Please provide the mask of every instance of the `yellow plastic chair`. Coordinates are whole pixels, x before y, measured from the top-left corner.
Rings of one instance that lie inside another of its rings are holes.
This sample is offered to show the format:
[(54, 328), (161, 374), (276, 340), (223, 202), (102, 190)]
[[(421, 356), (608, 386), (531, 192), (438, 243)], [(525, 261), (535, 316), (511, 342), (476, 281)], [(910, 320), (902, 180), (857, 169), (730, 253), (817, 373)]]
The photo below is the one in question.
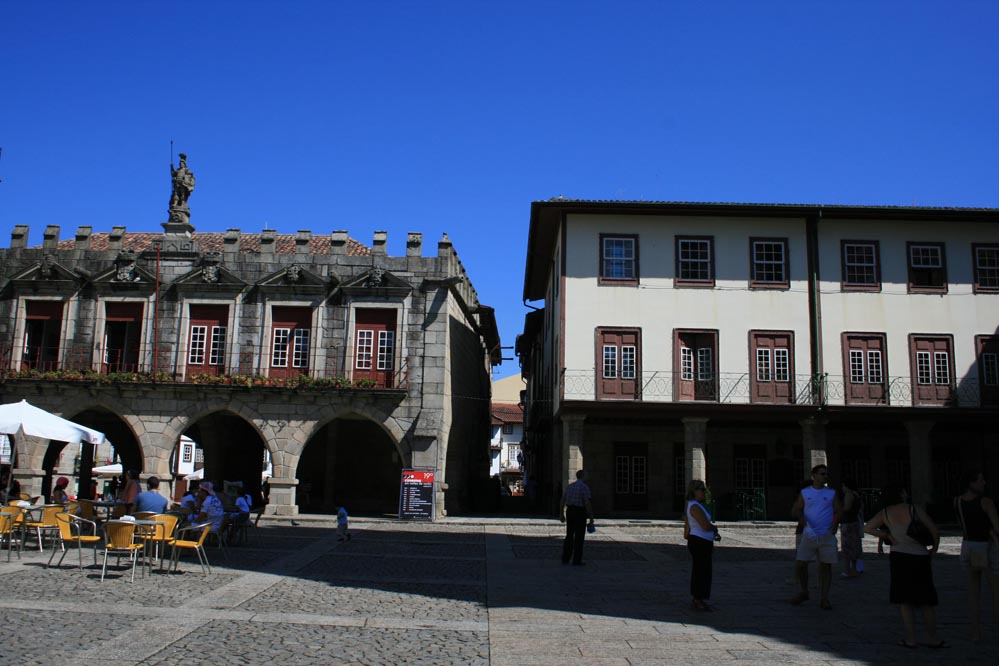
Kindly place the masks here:
[[(59, 537), (63, 553), (56, 566), (60, 567), (68, 551), (65, 545), (69, 544), (76, 544), (79, 557), (79, 567), (82, 571), (82, 550), (85, 545), (90, 545), (93, 551), (95, 567), (97, 563), (97, 544), (101, 542), (101, 537), (97, 535), (97, 525), (93, 522), (68, 513), (59, 513), (55, 516), (59, 531)], [(56, 551), (54, 547), (46, 567), (51, 567)], [(84, 534), (84, 530), (89, 530), (92, 534)]]
[(154, 554), (154, 558), (159, 554), (161, 571), (162, 570), (166, 552), (166, 547), (172, 545), (174, 541), (174, 533), (180, 518), (179, 516), (167, 513), (168, 514), (154, 514), (148, 519), (163, 523), (162, 525), (153, 525), (148, 533), (144, 534), (142, 538), (146, 541), (147, 546), (151, 545), (155, 547)]
[(23, 528), (25, 532), (34, 529), (36, 532), (39, 552), (44, 552), (43, 546), (42, 531), (53, 535), (57, 533), (59, 528), (56, 522), (56, 515), (65, 511), (62, 505), (47, 506), (42, 511), (42, 516), (40, 520), (36, 521), (27, 520), (23, 522)]
[[(213, 525), (209, 522), (204, 523), (179, 529), (176, 534), (177, 538), (173, 539), (171, 556), (173, 571), (177, 571), (179, 563), (179, 549), (186, 550), (195, 550), (204, 573), (212, 573), (204, 547), (204, 543)], [(181, 538), (188, 535), (197, 536), (196, 540)]]
[[(9, 563), (11, 559), (10, 554), (13, 547), (13, 542), (15, 529), (14, 524), (14, 514), (5, 512), (0, 513), (0, 549), (6, 540), (8, 553), (7, 560)], [(21, 554), (20, 548), (17, 551), (20, 560)]]
[(69, 501), (65, 506), (65, 512), (72, 515), (76, 515), (78, 513), (79, 501)]
[(140, 511), (132, 514), (136, 520), (151, 520), (157, 514), (152, 511)]
[(91, 500), (79, 500), (79, 506), (80, 510), (79, 512), (81, 517), (100, 525), (102, 521)]
[(134, 523), (126, 521), (110, 521), (104, 525), (106, 543), (101, 578), (102, 583), (106, 574), (108, 555), (117, 555), (119, 566), (122, 555), (128, 556), (132, 563), (131, 576), (130, 582), (134, 582), (135, 567), (139, 552), (144, 546), (140, 543), (134, 543), (133, 538), (136, 527)]

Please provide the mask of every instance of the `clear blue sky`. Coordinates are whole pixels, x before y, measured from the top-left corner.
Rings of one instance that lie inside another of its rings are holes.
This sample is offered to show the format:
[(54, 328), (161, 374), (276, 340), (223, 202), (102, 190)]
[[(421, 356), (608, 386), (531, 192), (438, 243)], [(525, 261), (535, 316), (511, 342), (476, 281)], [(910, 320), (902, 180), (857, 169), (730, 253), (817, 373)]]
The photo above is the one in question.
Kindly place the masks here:
[[(303, 2), (2, 2), (0, 15), (0, 245), (7, 246), (13, 224), (29, 224), (34, 245), (48, 224), (59, 224), (66, 239), (83, 223), (103, 232), (122, 224), (130, 231), (160, 231), (169, 198), (169, 141), (186, 154), (199, 182), (189, 202), (197, 231), (311, 229), (315, 235), (342, 228), (367, 245), (376, 229), (389, 231), (389, 253), (403, 254), (406, 231), (423, 231), (426, 253), (448, 232), (484, 302), (496, 308), (503, 344), (512, 345), (527, 312), (521, 302), (529, 203), (559, 195), (577, 198), (999, 207), (999, 2), (709, 2)], [(517, 372), (516, 362), (505, 362), (497, 377)]]

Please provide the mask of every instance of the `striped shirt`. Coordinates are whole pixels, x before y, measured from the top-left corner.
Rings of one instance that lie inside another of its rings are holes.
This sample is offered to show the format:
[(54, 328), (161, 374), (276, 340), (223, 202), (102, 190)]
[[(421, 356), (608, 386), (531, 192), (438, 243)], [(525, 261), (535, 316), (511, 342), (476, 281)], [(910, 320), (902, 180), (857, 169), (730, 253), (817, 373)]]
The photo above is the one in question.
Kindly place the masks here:
[(592, 495), (590, 490), (586, 484), (581, 480), (577, 480), (566, 487), (563, 498), (563, 503), (567, 506), (584, 507), (587, 502), (591, 500)]

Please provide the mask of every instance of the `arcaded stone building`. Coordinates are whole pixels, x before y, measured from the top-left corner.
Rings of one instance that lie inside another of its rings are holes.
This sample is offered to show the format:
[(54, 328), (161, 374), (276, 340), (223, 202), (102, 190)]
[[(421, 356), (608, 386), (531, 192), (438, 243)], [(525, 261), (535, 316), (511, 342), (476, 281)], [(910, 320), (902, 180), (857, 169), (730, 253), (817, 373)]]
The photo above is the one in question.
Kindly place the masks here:
[[(376, 232), (370, 248), (350, 238), (347, 231), (245, 234), (234, 228), (224, 233), (200, 233), (172, 208), (163, 233), (135, 233), (118, 226), (103, 234), (81, 225), (72, 240), (60, 240), (60, 227), (48, 226), (41, 247), (28, 247), (28, 227), (14, 227), (9, 248), (0, 250), (0, 339), (3, 374), (0, 402), (23, 399), (106, 433), (125, 467), (180, 483), (175, 460), (179, 436), (188, 434), (202, 450), (206, 480), (241, 480), (253, 490), (259, 486), (264, 465), (272, 464), (268, 513), (333, 512), (342, 503), (354, 513), (395, 513), (401, 469), (413, 467), (436, 471), (436, 514), (468, 510), (475, 481), (488, 475), (490, 368), (501, 360), (493, 309), (479, 303), (475, 290), (446, 233), (431, 256), (424, 256), (422, 233), (408, 234), (405, 256), (387, 256), (385, 232)], [(28, 493), (46, 493), (62, 443), (17, 441), (18, 462), (14, 473)], [(92, 451), (81, 452), (80, 485), (89, 484)]]

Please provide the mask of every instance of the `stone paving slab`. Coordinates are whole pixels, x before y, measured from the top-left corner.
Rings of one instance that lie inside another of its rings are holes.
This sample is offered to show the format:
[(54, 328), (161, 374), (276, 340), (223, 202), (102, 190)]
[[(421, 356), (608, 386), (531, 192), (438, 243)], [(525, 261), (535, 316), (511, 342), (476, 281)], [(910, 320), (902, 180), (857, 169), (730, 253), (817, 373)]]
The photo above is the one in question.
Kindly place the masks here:
[[(856, 580), (833, 580), (833, 611), (820, 611), (815, 599), (799, 607), (789, 606), (793, 535), (789, 525), (726, 526), (715, 559), (714, 599), (719, 611), (699, 614), (688, 607), (689, 558), (678, 528), (622, 523), (603, 525), (586, 542), (587, 567), (564, 567), (559, 561), (562, 526), (550, 520), (537, 521), (421, 524), (374, 521), (353, 525), (353, 541), (339, 544), (331, 525), (263, 524), (250, 532), (248, 544), (230, 548), (228, 557), (209, 547), (214, 573), (204, 577), (194, 560), (183, 560), (181, 575), (156, 573), (130, 583), (120, 572), (102, 584), (93, 565), (80, 572), (70, 553), (61, 569), (45, 569), (48, 553), (25, 552), (22, 560), (0, 561), (0, 665), (185, 664), (208, 662), (247, 664), (420, 664), (626, 666), (778, 664), (856, 666), (864, 664), (991, 664), (999, 662), (999, 630), (977, 647), (965, 639), (964, 576), (956, 560), (960, 540), (948, 536), (933, 564), (940, 598), (940, 633), (954, 645), (946, 651), (904, 650), (894, 644), (902, 633), (897, 611), (887, 603), (887, 561), (869, 553), (866, 573)], [(983, 616), (996, 627), (989, 607)]]

